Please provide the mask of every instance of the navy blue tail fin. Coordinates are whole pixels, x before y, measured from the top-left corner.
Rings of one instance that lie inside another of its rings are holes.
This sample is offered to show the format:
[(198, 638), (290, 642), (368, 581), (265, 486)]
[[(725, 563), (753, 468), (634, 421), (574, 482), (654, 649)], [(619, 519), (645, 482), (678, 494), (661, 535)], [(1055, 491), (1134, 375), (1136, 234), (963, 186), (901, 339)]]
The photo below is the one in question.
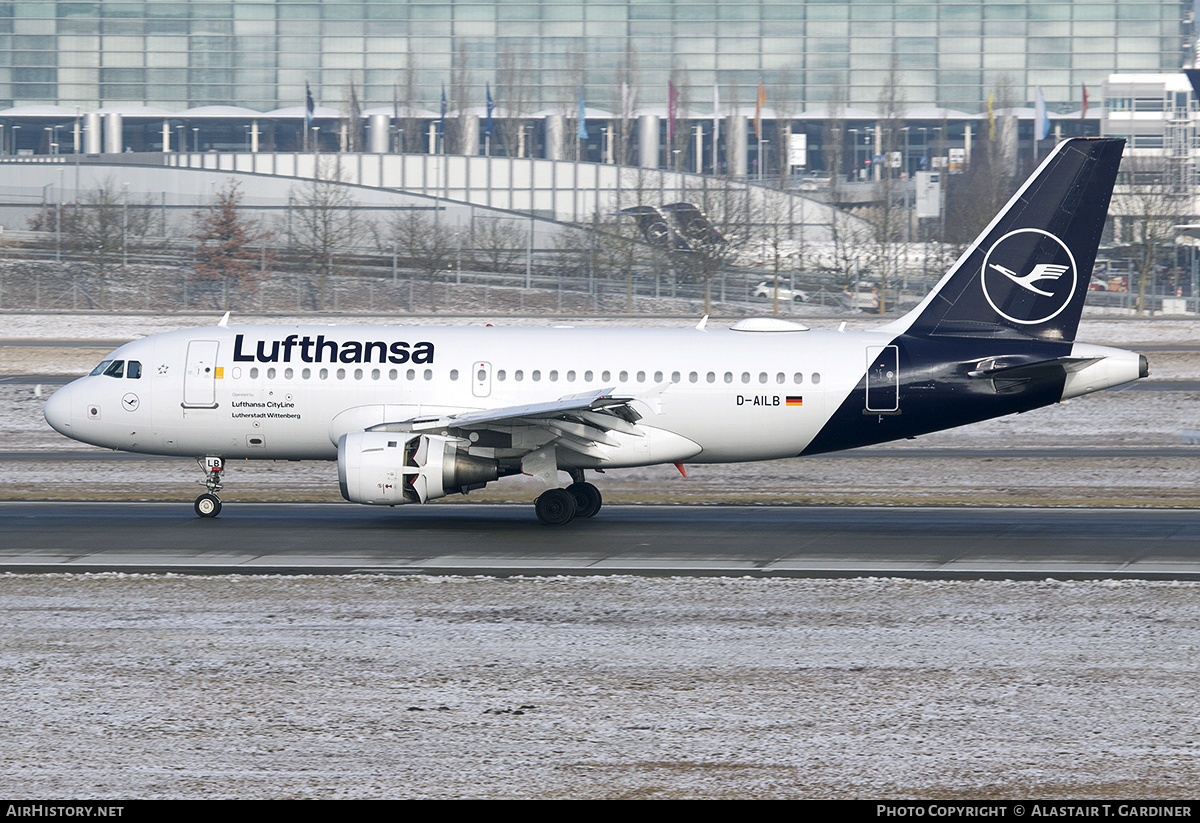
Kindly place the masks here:
[(1074, 341), (1124, 146), (1124, 140), (1077, 138), (1060, 143), (966, 251), (921, 304), (894, 325), (912, 335), (930, 336), (1008, 337), (1016, 335), (1054, 341)]

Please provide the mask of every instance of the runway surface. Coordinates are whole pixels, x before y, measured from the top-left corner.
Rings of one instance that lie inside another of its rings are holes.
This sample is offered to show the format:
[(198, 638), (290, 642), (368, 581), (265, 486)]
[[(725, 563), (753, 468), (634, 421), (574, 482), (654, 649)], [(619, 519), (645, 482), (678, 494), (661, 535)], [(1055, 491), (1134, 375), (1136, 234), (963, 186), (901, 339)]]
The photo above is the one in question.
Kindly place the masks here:
[(611, 506), (592, 519), (553, 529), (538, 525), (530, 506), (452, 504), (384, 510), (337, 504), (229, 504), (216, 520), (196, 519), (188, 504), (78, 503), (1, 503), (0, 508), (0, 571), (19, 572), (358, 573), (743, 575), (784, 576), (898, 576), (920, 578), (1200, 578), (1200, 515), (1191, 510), (938, 508)]

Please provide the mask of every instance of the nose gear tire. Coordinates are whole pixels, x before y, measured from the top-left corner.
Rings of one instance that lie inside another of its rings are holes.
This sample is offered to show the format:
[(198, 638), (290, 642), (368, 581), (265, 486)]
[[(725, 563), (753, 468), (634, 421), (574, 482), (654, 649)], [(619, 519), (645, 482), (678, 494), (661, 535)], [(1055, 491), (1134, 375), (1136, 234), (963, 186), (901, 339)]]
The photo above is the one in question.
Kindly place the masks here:
[(199, 517), (206, 518), (213, 518), (220, 514), (222, 506), (221, 501), (215, 495), (205, 493), (196, 498), (194, 505), (195, 512)]

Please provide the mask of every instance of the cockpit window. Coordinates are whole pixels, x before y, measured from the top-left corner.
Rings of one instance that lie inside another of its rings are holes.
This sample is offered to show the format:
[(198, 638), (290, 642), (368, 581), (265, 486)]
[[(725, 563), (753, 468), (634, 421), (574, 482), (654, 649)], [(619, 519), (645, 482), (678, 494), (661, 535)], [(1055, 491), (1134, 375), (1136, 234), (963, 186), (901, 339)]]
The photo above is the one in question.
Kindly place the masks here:
[(128, 367), (126, 373), (126, 377), (130, 379), (139, 379), (141, 375), (141, 371), (142, 367), (140, 361), (131, 361), (128, 362)]
[(123, 377), (124, 369), (124, 360), (114, 360), (103, 373), (105, 376), (109, 376), (119, 378)]
[(103, 374), (105, 371), (113, 361), (109, 360), (104, 360), (93, 369), (90, 373), (91, 376)]

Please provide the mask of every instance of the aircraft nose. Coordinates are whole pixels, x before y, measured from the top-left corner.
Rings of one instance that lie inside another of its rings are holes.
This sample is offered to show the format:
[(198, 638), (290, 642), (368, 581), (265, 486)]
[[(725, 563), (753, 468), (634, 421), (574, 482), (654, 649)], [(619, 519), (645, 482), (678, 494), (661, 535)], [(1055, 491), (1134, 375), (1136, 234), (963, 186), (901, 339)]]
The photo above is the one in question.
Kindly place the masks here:
[(72, 427), (71, 412), (72, 406), (71, 397), (73, 389), (71, 385), (67, 385), (55, 392), (46, 402), (44, 408), (44, 416), (48, 424), (59, 433), (69, 437), (72, 436)]

